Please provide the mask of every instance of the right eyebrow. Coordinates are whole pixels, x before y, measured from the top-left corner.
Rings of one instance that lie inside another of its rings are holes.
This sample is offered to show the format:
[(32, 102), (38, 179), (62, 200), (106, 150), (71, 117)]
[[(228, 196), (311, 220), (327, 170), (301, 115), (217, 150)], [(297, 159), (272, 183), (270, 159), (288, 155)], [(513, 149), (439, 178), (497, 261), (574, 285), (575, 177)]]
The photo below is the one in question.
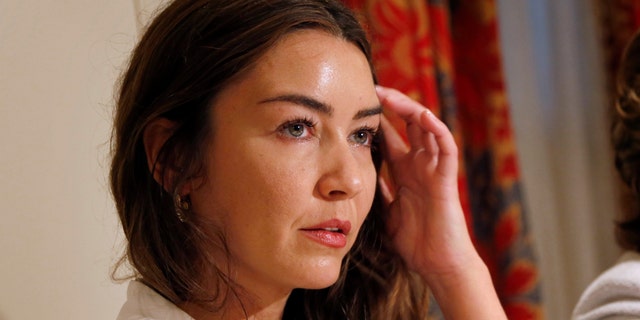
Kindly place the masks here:
[(259, 102), (260, 104), (264, 103), (279, 102), (288, 102), (308, 108), (329, 115), (333, 114), (333, 108), (330, 106), (313, 98), (307, 96), (295, 94), (284, 94), (286, 95), (281, 95), (271, 98), (266, 99)]

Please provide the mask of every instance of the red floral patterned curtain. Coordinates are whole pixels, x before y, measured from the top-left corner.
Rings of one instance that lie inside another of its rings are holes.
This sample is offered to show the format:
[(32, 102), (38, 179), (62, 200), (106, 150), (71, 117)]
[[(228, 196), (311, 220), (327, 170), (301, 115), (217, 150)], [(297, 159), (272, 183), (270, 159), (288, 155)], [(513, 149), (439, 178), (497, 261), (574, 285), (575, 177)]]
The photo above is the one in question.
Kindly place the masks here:
[[(464, 209), (475, 244), (492, 273), (495, 285), (509, 319), (543, 319), (538, 274), (522, 203), (514, 138), (510, 120), (509, 107), (505, 91), (498, 34), (497, 11), (495, 0), (343, 0), (359, 14), (371, 36), (378, 79), (381, 85), (397, 88), (430, 108), (446, 122), (456, 137), (461, 153), (460, 188)], [(402, 127), (401, 121), (392, 119), (397, 126)], [(436, 309), (433, 317), (439, 317)]]

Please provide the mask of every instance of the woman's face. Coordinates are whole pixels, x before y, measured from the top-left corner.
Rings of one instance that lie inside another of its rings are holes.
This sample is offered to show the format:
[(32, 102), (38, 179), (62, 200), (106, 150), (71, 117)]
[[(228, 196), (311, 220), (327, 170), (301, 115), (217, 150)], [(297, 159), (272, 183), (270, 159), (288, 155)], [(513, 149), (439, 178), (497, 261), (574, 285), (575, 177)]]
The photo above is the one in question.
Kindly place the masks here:
[(355, 45), (321, 31), (305, 30), (288, 35), (262, 57), (250, 72), (221, 92), (213, 105), (212, 119), (213, 133), (206, 155), (206, 180), (190, 194), (194, 212), (214, 221), (224, 232), (231, 257), (229, 261), (232, 279), (249, 290), (272, 294), (289, 291), (294, 288), (322, 288), (331, 285), (338, 277), (342, 259), (351, 247), (372, 204), (376, 183), (376, 173), (371, 155), (371, 144), (374, 132), (378, 129), (381, 109), (375, 91), (370, 68), (364, 55)]

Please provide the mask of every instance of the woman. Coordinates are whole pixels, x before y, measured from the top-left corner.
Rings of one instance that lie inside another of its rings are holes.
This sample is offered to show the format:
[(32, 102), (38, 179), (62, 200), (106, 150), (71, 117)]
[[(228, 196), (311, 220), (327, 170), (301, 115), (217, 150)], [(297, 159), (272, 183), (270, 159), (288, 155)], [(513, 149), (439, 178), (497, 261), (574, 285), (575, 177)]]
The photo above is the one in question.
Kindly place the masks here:
[[(124, 261), (135, 270), (119, 319), (417, 319), (426, 317), (427, 284), (447, 317), (453, 319), (499, 319), (504, 317), (485, 265), (476, 253), (468, 235), (457, 192), (457, 148), (445, 125), (419, 104), (396, 91), (375, 86), (369, 46), (364, 33), (354, 16), (338, 1), (316, 0), (185, 0), (172, 2), (154, 19), (135, 50), (120, 85), (114, 128), (111, 186), (128, 244)], [(407, 121), (409, 147), (381, 114), (383, 108)], [(387, 161), (392, 178), (389, 183), (377, 179), (383, 157)]]
[(573, 312), (573, 319), (581, 320), (598, 319), (635, 319), (640, 318), (640, 136), (640, 33), (636, 33), (628, 45), (623, 56), (618, 75), (618, 89), (611, 130), (611, 136), (614, 149), (615, 166), (627, 190), (628, 200), (626, 204), (628, 210), (616, 227), (616, 231), (618, 243), (625, 251), (616, 264), (607, 270), (591, 283), (583, 293)]

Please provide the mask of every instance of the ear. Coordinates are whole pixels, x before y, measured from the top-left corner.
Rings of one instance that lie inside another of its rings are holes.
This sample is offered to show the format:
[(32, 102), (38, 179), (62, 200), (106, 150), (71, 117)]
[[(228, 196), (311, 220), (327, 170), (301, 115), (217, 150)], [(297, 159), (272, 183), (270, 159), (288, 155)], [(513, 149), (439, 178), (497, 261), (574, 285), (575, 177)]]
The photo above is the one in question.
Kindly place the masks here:
[(176, 176), (175, 167), (169, 164), (157, 161), (160, 151), (173, 132), (175, 127), (175, 123), (165, 118), (158, 118), (149, 124), (145, 129), (143, 133), (143, 143), (147, 159), (148, 167), (155, 181), (164, 187), (166, 191), (172, 193), (173, 179)]

